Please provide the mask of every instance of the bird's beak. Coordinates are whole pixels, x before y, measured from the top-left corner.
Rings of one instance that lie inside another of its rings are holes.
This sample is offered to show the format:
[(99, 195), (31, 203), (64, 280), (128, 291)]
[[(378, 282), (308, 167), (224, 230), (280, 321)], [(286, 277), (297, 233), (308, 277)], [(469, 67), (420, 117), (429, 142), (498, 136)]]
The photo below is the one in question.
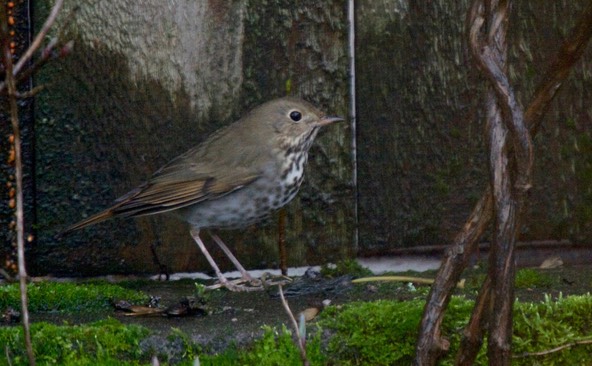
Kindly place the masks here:
[(326, 116), (322, 118), (321, 118), (317, 124), (317, 126), (323, 126), (336, 122), (340, 121), (344, 121), (344, 119), (340, 117), (336, 116)]

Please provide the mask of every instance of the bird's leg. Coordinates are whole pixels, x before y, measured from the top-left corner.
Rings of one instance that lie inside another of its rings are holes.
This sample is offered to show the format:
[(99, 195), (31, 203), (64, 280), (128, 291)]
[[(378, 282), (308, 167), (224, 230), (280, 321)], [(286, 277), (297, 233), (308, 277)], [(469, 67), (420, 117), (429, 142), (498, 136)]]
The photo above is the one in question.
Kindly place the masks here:
[[(268, 286), (279, 285), (285, 285), (291, 283), (292, 281), (289, 277), (285, 276), (281, 276), (277, 277), (272, 275), (268, 273), (264, 273), (261, 279), (254, 279), (244, 268), (230, 250), (221, 239), (220, 237), (215, 234), (209, 233), (212, 238), (229, 258), (242, 275), (242, 279), (247, 282), (254, 286), (264, 287)], [(268, 276), (269, 278), (273, 277), (274, 279), (268, 281)]]
[(241, 274), (243, 280), (249, 283), (254, 286), (261, 286), (261, 281), (258, 280), (252, 277), (241, 264), (238, 260), (232, 253), (230, 250), (221, 239), (218, 235), (211, 233), (210, 234), (211, 237), (230, 260)]
[(153, 261), (158, 267), (159, 269), (158, 280), (160, 281), (163, 275), (164, 275), (165, 280), (168, 281), (170, 277), (168, 266), (162, 264), (158, 256), (156, 249), (160, 244), (160, 240), (158, 238), (157, 241), (151, 243), (150, 247), (152, 255)]
[(199, 236), (199, 230), (191, 228), (190, 232), (197, 245), (212, 267), (218, 278), (218, 281), (220, 281), (220, 285), (209, 286), (206, 288), (213, 289), (220, 288), (222, 285), (231, 291), (254, 291), (259, 290), (264, 288), (262, 287), (249, 287), (237, 285), (234, 281), (229, 281), (223, 276), (222, 272), (208, 251), (205, 245)]
[(170, 277), (170, 271), (168, 266), (160, 261), (158, 254), (157, 249), (161, 244), (160, 236), (159, 231), (155, 229), (157, 223), (156, 218), (152, 217), (150, 226), (152, 230), (155, 240), (151, 243), (150, 247), (154, 263), (158, 266), (159, 270), (158, 279), (160, 280), (164, 274), (164, 276), (166, 281), (168, 281)]
[(229, 282), (223, 275), (219, 268), (212, 257), (209, 253), (199, 235), (199, 230), (193, 229), (190, 230), (191, 235), (203, 254), (206, 258), (211, 266), (214, 270), (216, 275), (221, 283), (225, 284)]

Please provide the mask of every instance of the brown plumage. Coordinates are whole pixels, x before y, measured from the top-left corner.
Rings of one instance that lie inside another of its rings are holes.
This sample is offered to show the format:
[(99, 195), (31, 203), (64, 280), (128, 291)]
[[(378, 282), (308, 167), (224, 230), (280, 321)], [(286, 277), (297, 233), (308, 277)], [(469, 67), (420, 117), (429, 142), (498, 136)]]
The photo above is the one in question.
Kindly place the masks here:
[[(156, 172), (148, 181), (116, 200), (113, 206), (67, 228), (63, 234), (115, 217), (129, 217), (168, 212), (191, 224), (193, 237), (216, 272), (221, 283), (225, 286), (234, 290), (243, 289), (225, 279), (204, 246), (198, 231), (205, 228), (239, 228), (260, 221), (292, 199), (302, 182), (308, 151), (320, 127), (342, 119), (337, 117), (327, 117), (309, 103), (296, 98), (280, 98), (261, 105), (236, 122), (219, 130), (202, 143), (171, 161)], [(247, 280), (254, 282), (218, 237), (214, 237), (217, 244), (223, 249)]]

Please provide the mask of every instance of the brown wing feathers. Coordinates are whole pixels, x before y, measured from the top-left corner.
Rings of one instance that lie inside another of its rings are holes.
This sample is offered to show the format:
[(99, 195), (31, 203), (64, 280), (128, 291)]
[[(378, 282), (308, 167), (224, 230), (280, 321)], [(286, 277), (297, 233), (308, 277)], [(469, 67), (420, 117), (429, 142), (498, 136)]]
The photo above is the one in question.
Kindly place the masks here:
[(235, 180), (230, 184), (210, 177), (204, 180), (194, 180), (174, 182), (166, 182), (148, 183), (132, 191), (118, 199), (115, 205), (103, 211), (77, 223), (69, 227), (60, 234), (60, 236), (87, 226), (101, 222), (115, 216), (124, 217), (140, 216), (165, 212), (200, 202), (212, 198), (219, 197), (241, 188), (246, 184), (256, 179), (258, 176), (252, 175), (239, 180)]

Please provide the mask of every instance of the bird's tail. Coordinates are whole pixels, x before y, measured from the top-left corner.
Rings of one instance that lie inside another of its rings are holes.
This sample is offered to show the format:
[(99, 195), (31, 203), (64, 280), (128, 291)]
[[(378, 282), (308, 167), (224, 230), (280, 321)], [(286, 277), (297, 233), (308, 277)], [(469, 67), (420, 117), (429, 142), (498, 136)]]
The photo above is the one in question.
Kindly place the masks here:
[(114, 216), (113, 208), (109, 208), (77, 223), (70, 226), (63, 231), (56, 235), (56, 238), (59, 239), (68, 234), (72, 232), (80, 229), (106, 220)]

